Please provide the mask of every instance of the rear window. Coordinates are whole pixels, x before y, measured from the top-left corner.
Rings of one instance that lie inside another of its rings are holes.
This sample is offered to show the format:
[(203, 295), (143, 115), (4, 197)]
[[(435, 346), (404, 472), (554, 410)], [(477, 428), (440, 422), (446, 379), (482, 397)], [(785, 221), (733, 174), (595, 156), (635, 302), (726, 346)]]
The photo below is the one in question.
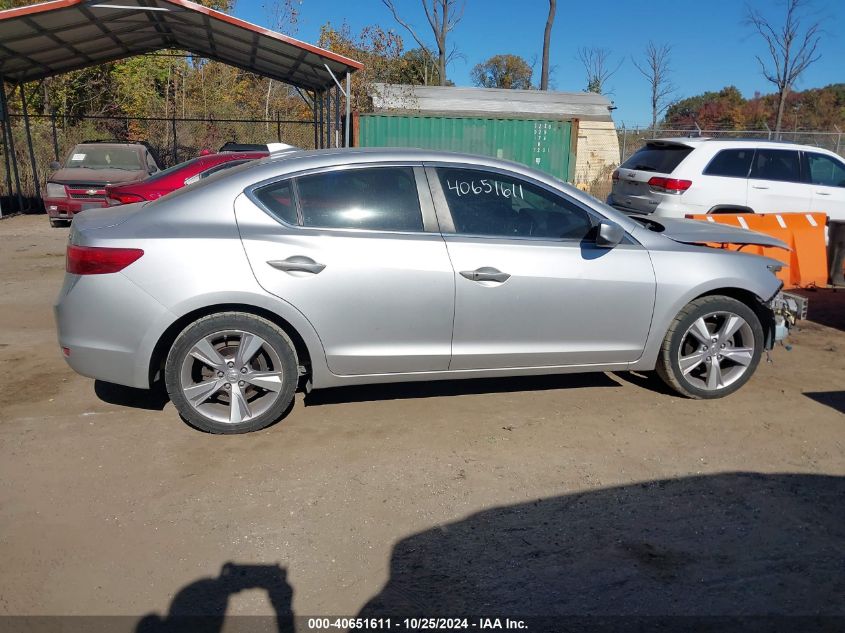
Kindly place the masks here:
[(747, 178), (751, 165), (754, 154), (754, 149), (729, 149), (718, 152), (705, 169), (703, 175), (723, 176), (728, 177)]
[(648, 144), (636, 152), (620, 166), (623, 168), (665, 174), (670, 174), (692, 151), (691, 147), (676, 145), (666, 145)]

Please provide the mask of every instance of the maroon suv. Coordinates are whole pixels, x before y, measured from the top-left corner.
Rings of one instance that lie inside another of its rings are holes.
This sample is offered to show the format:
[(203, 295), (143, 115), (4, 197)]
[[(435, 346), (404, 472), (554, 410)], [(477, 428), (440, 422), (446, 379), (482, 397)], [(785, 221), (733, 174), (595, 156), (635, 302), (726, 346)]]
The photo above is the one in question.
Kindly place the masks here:
[(105, 187), (109, 185), (140, 180), (161, 170), (154, 153), (146, 144), (138, 142), (92, 141), (76, 145), (67, 156), (63, 166), (58, 163), (51, 163), (51, 168), (57, 170), (49, 176), (44, 192), (43, 201), (52, 226), (69, 223), (75, 214), (88, 208), (108, 206)]

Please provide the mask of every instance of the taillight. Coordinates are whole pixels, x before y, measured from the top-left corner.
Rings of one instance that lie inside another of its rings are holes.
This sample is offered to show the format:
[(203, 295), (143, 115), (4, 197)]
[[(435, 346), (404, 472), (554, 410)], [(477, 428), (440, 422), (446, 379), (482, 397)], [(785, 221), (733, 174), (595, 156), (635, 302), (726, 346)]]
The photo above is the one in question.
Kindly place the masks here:
[(612, 181), (616, 182), (617, 181), (619, 180), (619, 172), (618, 170), (614, 170), (612, 174)]
[(135, 202), (144, 201), (144, 198), (139, 195), (130, 193), (108, 192), (108, 204), (111, 206), (115, 206), (123, 204), (127, 204)]
[(105, 274), (119, 272), (140, 258), (144, 253), (143, 249), (125, 248), (91, 247), (72, 245), (67, 246), (66, 259), (66, 269), (68, 273), (81, 275), (96, 274)]
[(677, 194), (681, 194), (692, 186), (692, 181), (679, 179), (668, 178), (655, 176), (648, 181), (648, 185), (654, 190), (666, 193)]

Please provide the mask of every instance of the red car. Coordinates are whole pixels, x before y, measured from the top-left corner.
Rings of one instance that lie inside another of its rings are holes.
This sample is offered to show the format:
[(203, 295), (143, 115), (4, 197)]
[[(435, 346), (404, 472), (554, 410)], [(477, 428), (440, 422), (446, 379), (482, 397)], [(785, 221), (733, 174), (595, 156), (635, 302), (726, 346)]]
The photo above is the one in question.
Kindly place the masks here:
[(157, 173), (143, 180), (120, 185), (109, 186), (105, 187), (108, 204), (112, 206), (148, 200), (154, 200), (186, 185), (211, 175), (221, 170), (249, 161), (269, 156), (269, 151), (246, 151), (244, 152), (224, 152), (197, 157)]

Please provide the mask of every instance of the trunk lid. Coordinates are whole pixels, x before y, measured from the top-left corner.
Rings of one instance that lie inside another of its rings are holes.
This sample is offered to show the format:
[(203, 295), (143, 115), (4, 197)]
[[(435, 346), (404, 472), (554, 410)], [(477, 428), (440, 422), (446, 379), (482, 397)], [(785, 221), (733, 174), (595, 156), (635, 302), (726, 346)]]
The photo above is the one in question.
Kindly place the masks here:
[(111, 207), (88, 209), (74, 216), (72, 227), (76, 233), (88, 233), (96, 230), (120, 225), (128, 220), (134, 215), (140, 211), (147, 202), (141, 202), (128, 204)]

